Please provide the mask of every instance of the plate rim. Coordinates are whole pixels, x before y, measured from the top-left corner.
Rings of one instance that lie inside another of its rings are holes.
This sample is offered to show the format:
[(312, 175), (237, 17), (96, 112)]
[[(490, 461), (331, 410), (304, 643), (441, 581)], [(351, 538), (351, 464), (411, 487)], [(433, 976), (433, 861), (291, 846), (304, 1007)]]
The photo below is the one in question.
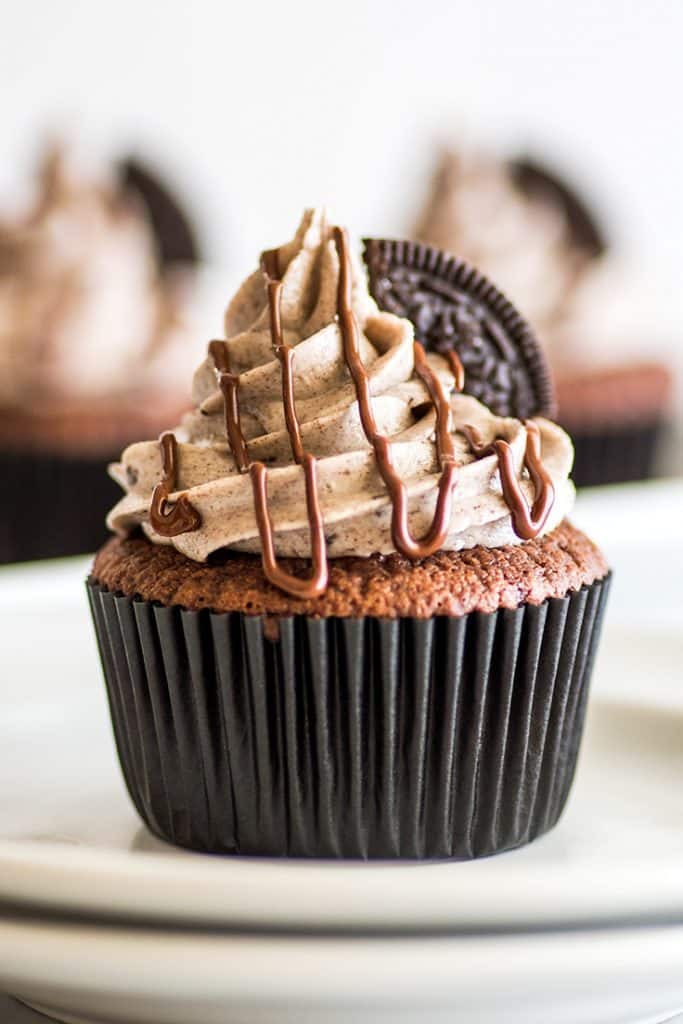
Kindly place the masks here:
[[(378, 934), (471, 934), (505, 930), (521, 932), (592, 926), (626, 927), (683, 923), (683, 871), (678, 856), (591, 866), (602, 872), (587, 894), (581, 884), (584, 871), (576, 878), (564, 875), (560, 904), (548, 913), (544, 894), (558, 898), (557, 864), (511, 862), (504, 856), (486, 859), (487, 904), (483, 911), (477, 896), (480, 887), (461, 883), (469, 866), (475, 872), (477, 862), (452, 864), (461, 874), (452, 890), (435, 886), (430, 876), (435, 868), (443, 872), (444, 862), (371, 862), (284, 860), (215, 857), (188, 851), (144, 851), (133, 857), (129, 851), (28, 840), (0, 839), (0, 914), (22, 917), (38, 911), (55, 919), (124, 921), (205, 930), (228, 931)], [(683, 706), (596, 698), (592, 707), (666, 718), (670, 728), (672, 712), (683, 722)], [(326, 883), (331, 897), (325, 906), (302, 898), (311, 886)], [(536, 899), (529, 904), (530, 874)]]
[[(502, 985), (496, 998), (528, 999), (528, 982), (532, 973), (540, 994), (546, 998), (559, 982), (568, 989), (578, 979), (611, 986), (617, 977), (628, 992), (656, 985), (675, 976), (675, 988), (683, 1000), (683, 980), (679, 970), (683, 949), (683, 926), (673, 930), (653, 928), (616, 934), (608, 930), (536, 936), (497, 935), (482, 937), (410, 937), (397, 939), (266, 937), (197, 935), (190, 941), (178, 932), (144, 932), (136, 937), (108, 926), (84, 928), (52, 924), (20, 925), (0, 920), (0, 982), (28, 999), (28, 985), (57, 985), (61, 993), (86, 991), (90, 997), (99, 998), (103, 992), (137, 998), (152, 993), (167, 999), (233, 998), (257, 1004), (264, 999), (263, 981), (269, 978), (266, 1000), (272, 1003), (274, 990), (313, 1005), (355, 1005), (381, 992), (383, 1003), (390, 1005), (442, 1005), (444, 998), (480, 999), (482, 981), (490, 985), (491, 965)], [(90, 965), (104, 964), (109, 972), (96, 972), (84, 988), (82, 971), (85, 947)], [(344, 962), (344, 971), (329, 969), (336, 963)]]

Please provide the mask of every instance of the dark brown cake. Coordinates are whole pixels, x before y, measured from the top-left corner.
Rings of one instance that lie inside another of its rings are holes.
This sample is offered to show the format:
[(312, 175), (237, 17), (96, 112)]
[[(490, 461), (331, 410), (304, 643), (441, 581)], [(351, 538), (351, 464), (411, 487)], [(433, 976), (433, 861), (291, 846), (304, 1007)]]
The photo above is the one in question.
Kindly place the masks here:
[[(474, 611), (493, 612), (500, 608), (515, 608), (524, 603), (537, 605), (549, 598), (561, 597), (607, 575), (607, 564), (599, 549), (582, 533), (566, 521), (549, 534), (520, 545), (497, 548), (478, 547), (458, 552), (440, 552), (416, 564), (397, 554), (332, 560), (329, 587), (320, 598), (306, 601), (291, 596), (267, 583), (258, 556), (233, 554), (211, 564), (198, 564), (170, 547), (161, 548), (140, 537), (110, 540), (96, 556), (93, 578), (113, 591), (191, 610), (209, 608), (217, 612), (237, 611), (247, 614), (293, 615), (391, 618), (400, 617), (427, 618), (437, 615), (462, 616)], [(297, 560), (289, 560), (289, 571), (297, 569)], [(309, 570), (304, 562), (300, 562), (302, 574)]]

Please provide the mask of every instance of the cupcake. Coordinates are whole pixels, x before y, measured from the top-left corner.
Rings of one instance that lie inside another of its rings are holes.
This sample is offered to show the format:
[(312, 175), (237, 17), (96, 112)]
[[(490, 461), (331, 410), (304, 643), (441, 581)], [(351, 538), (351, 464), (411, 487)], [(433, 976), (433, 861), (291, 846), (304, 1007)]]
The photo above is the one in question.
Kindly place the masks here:
[(413, 230), (415, 239), (456, 253), (491, 276), (527, 315), (546, 348), (557, 382), (559, 422), (572, 434), (576, 453), (574, 480), (580, 486), (649, 478), (657, 471), (657, 449), (671, 417), (672, 375), (669, 368), (643, 350), (642, 331), (652, 333), (652, 316), (642, 317), (648, 288), (610, 252), (602, 230), (584, 200), (564, 180), (529, 158), (506, 162), (484, 155), (446, 153), (442, 154), (431, 188)]
[(662, 438), (669, 430), (669, 410), (672, 399), (672, 375), (666, 367), (656, 362), (634, 362), (627, 365), (608, 367), (557, 376), (557, 396), (563, 424), (571, 434), (575, 447), (574, 477), (583, 487), (647, 479), (653, 476), (657, 469)]
[[(227, 308), (224, 339), (213, 340), (194, 380), (194, 408), (174, 430), (127, 448), (110, 471), (125, 493), (107, 519), (115, 535), (96, 555), (88, 587), (121, 765), (132, 800), (151, 831), (174, 844), (215, 853), (315, 857), (382, 858), (479, 857), (519, 846), (550, 829), (563, 810), (574, 771), (610, 572), (598, 548), (566, 520), (573, 501), (571, 442), (563, 430), (541, 415), (552, 408), (552, 390), (541, 352), (525, 322), (488, 281), (471, 268), (407, 243), (367, 242), (365, 270), (345, 231), (329, 223), (321, 211), (307, 211), (293, 241), (265, 253)], [(458, 299), (457, 331), (442, 317), (450, 349), (426, 353), (408, 313), (426, 314), (444, 293)]]
[(198, 255), (189, 227), (169, 194), (140, 163), (129, 162), (112, 181), (94, 182), (76, 174), (61, 150), (51, 149), (45, 159), (34, 204), (23, 216), (0, 220), (0, 464), (6, 498), (0, 512), (0, 563), (94, 550), (105, 538), (102, 519), (117, 493), (104, 469), (128, 441), (160, 430), (189, 406), (187, 318), (194, 280), (190, 262)]

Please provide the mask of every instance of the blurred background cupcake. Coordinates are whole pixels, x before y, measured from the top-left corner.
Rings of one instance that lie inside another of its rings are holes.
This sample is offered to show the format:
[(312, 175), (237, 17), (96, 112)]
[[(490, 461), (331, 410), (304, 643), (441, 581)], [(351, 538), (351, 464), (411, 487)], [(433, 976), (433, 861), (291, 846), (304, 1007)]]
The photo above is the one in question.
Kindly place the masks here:
[(0, 513), (0, 563), (65, 555), (94, 549), (103, 537), (102, 518), (116, 491), (104, 470), (113, 455), (142, 431), (150, 437), (188, 405), (187, 370), (195, 359), (188, 328), (196, 298), (196, 265), (200, 254), (191, 222), (169, 190), (140, 161), (127, 160), (103, 173), (87, 174), (77, 167), (75, 155), (59, 145), (50, 145), (43, 157), (32, 198), (25, 210), (0, 214), (0, 465), (4, 499)]
[(657, 473), (659, 450), (671, 418), (672, 374), (665, 360), (657, 356), (656, 318), (648, 306), (648, 286), (641, 273), (612, 251), (600, 222), (577, 190), (549, 167), (531, 158), (505, 160), (488, 152), (443, 150), (412, 232), (415, 238), (452, 252), (474, 264), (495, 279), (529, 319), (548, 350), (556, 381), (560, 421), (571, 433), (576, 449), (574, 479), (581, 486), (645, 479)]

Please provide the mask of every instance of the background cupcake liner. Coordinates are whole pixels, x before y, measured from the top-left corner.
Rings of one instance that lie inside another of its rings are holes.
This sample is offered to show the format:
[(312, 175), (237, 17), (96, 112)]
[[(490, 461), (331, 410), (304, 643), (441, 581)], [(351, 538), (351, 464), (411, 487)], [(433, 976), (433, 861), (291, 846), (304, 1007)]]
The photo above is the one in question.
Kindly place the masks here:
[(105, 515), (120, 497), (120, 488), (107, 476), (107, 464), (112, 461), (111, 455), (66, 457), (56, 454), (43, 454), (30, 450), (20, 452), (10, 450), (0, 451), (0, 476), (3, 488), (3, 501), (0, 507), (0, 563), (64, 556), (97, 550), (106, 538)]
[(575, 450), (575, 457), (572, 478), (577, 487), (597, 486), (604, 484), (627, 482), (650, 479), (655, 475), (658, 449), (666, 429), (666, 424), (663, 420), (657, 423), (605, 429), (594, 428), (584, 431), (568, 428)]
[(284, 618), (277, 638), (261, 617), (186, 611), (114, 594), (90, 579), (88, 589), (107, 684), (115, 736), (126, 783), (140, 815), (154, 833), (174, 843), (201, 850), (248, 854), (364, 858), (471, 858), (522, 845), (552, 827), (563, 809), (575, 769), (591, 672), (610, 577), (565, 597), (514, 610), (428, 620)]

